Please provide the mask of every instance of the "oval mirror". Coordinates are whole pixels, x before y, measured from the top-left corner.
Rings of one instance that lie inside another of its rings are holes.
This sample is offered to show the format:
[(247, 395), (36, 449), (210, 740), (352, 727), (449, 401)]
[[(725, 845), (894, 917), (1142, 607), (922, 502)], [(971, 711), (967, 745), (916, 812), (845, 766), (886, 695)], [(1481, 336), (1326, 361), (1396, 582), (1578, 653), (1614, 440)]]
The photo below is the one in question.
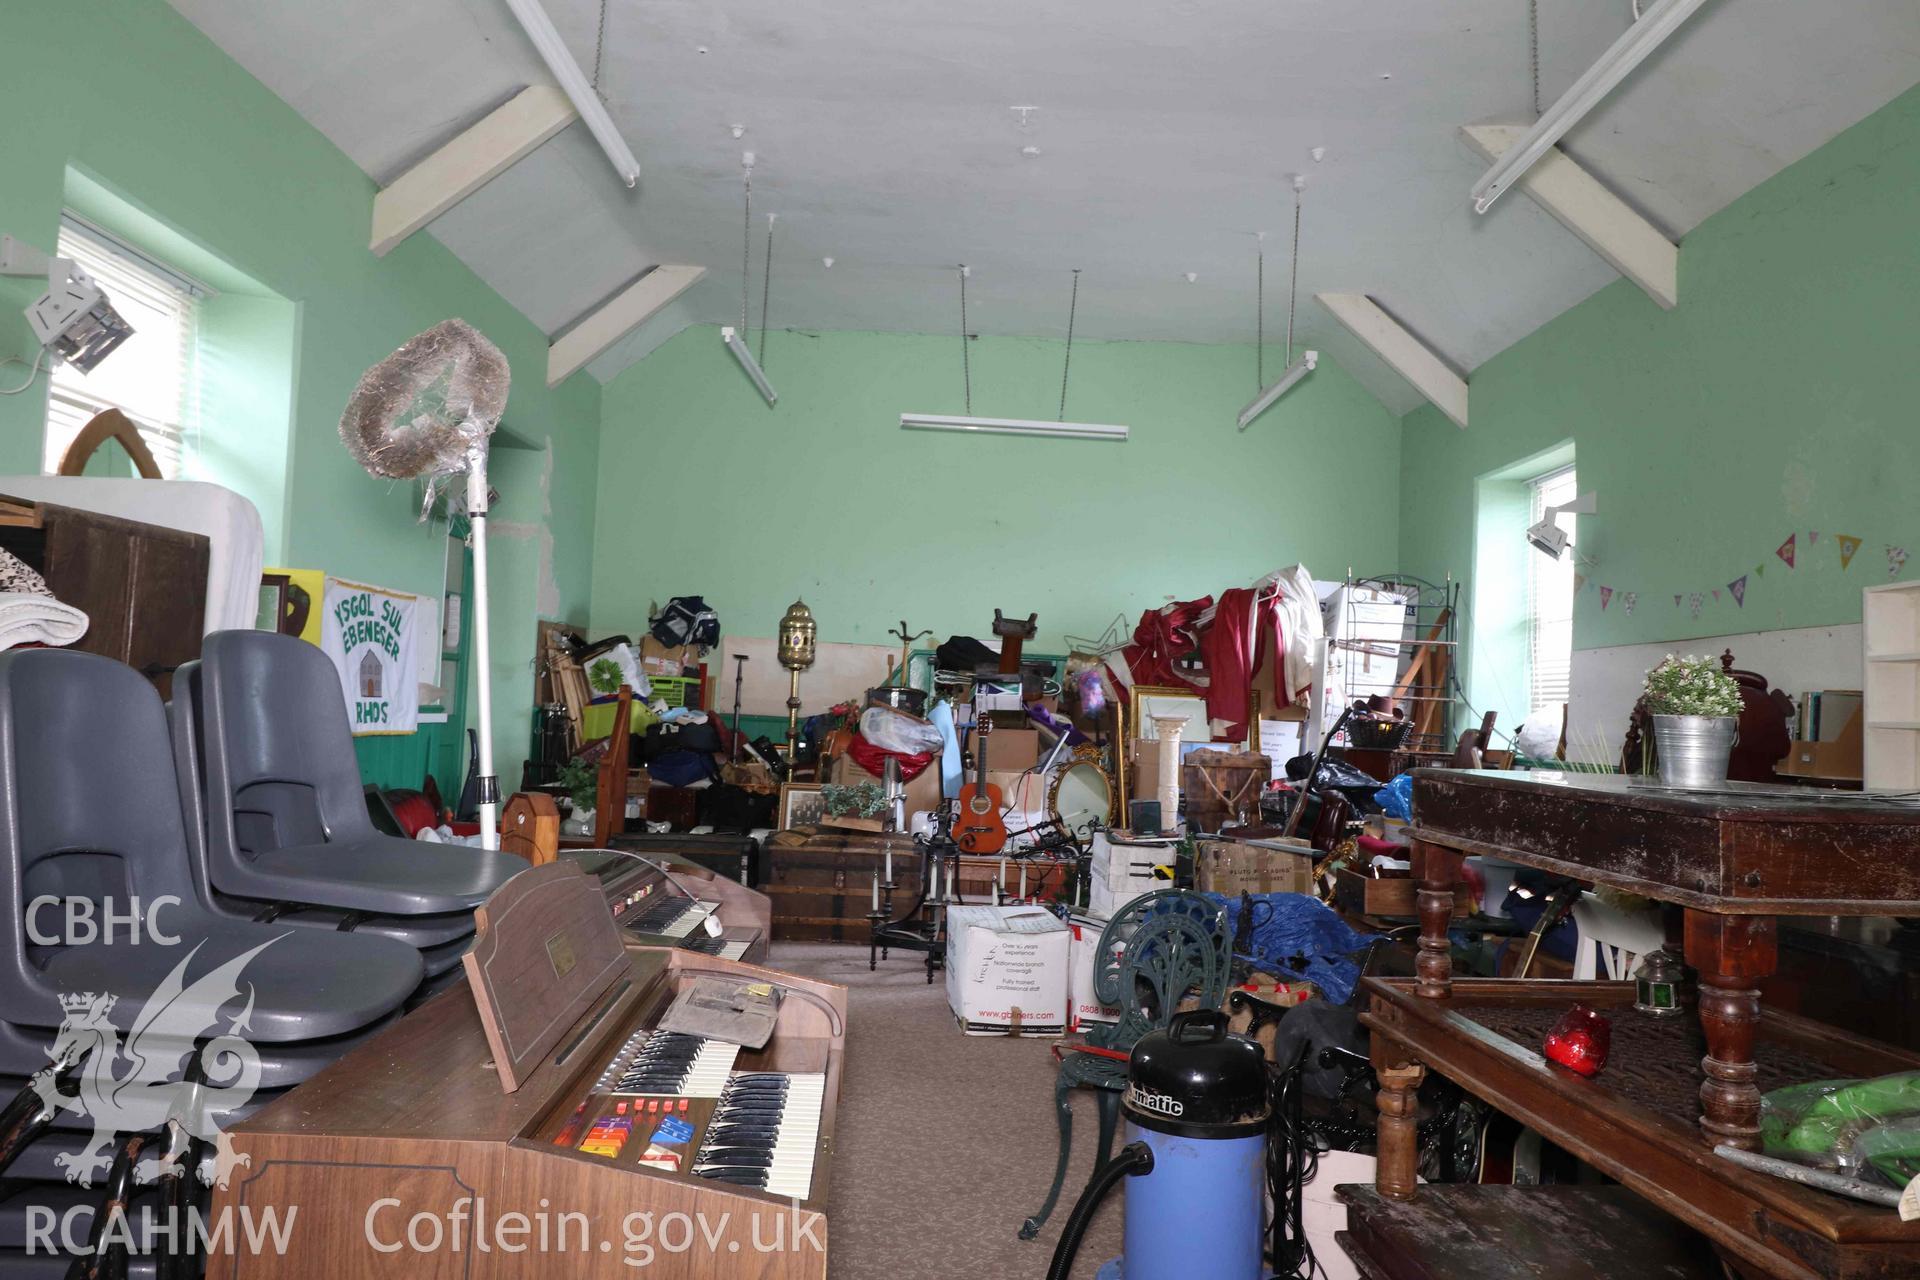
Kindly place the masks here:
[(1110, 821), (1112, 809), (1112, 784), (1094, 751), (1091, 758), (1077, 757), (1056, 774), (1049, 797), (1048, 807), (1052, 815), (1065, 827), (1076, 832), (1084, 832), (1096, 821), (1104, 824)]

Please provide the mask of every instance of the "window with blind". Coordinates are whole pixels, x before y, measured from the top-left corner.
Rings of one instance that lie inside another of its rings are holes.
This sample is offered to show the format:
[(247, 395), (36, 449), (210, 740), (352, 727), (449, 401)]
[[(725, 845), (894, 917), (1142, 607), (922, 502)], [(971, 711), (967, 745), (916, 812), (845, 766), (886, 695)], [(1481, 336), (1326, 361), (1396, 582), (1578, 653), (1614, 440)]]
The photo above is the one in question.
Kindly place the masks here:
[[(1575, 564), (1572, 545), (1558, 560), (1536, 551), (1528, 554), (1528, 628), (1531, 709), (1539, 710), (1565, 703), (1569, 699)], [(1545, 518), (1547, 508), (1572, 502), (1578, 493), (1574, 467), (1568, 467), (1537, 478), (1529, 483), (1531, 494), (1530, 525)], [(1555, 522), (1573, 538), (1576, 518), (1572, 513), (1560, 513)]]
[(57, 255), (73, 260), (101, 286), (111, 304), (132, 327), (134, 335), (86, 375), (62, 362), (51, 375), (43, 470), (54, 474), (73, 439), (97, 413), (117, 407), (135, 423), (165, 479), (180, 476), (187, 437), (197, 418), (197, 308), (208, 291), (199, 283), (74, 215), (62, 214)]

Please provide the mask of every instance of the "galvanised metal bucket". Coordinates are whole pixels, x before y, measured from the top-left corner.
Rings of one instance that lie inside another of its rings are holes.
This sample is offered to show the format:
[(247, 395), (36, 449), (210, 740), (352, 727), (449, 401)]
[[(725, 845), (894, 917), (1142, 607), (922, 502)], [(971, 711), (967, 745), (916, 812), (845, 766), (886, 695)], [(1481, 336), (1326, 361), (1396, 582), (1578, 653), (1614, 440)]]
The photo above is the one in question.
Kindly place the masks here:
[(1659, 774), (1663, 784), (1676, 787), (1706, 787), (1724, 784), (1727, 780), (1731, 751), (1737, 738), (1738, 718), (1656, 714), (1652, 717), (1655, 728)]

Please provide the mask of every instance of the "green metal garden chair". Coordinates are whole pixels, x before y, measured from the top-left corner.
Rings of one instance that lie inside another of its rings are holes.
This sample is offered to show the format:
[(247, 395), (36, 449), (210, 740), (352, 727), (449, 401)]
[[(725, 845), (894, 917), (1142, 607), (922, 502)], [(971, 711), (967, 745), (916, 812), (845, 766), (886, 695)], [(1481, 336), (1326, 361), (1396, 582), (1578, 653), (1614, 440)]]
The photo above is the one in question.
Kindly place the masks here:
[(1088, 1028), (1085, 1045), (1061, 1043), (1054, 1050), (1060, 1064), (1055, 1089), (1060, 1141), (1056, 1170), (1043, 1207), (1021, 1225), (1020, 1239), (1034, 1239), (1058, 1202), (1069, 1162), (1072, 1125), (1071, 1093), (1080, 1086), (1095, 1090), (1099, 1113), (1099, 1167), (1108, 1160), (1117, 1126), (1129, 1055), (1136, 1041), (1149, 1031), (1164, 1028), (1182, 1008), (1221, 1009), (1229, 985), (1231, 937), (1226, 909), (1202, 895), (1184, 890), (1161, 890), (1127, 902), (1102, 931), (1095, 953), (1094, 991), (1101, 1004), (1120, 1008), (1118, 1022)]

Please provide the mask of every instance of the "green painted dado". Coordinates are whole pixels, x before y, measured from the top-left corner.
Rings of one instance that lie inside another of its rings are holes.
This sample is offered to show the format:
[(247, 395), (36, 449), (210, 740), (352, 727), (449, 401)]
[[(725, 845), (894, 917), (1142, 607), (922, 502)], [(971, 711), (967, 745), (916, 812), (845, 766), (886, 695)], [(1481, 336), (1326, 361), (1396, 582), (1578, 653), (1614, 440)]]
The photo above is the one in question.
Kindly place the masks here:
[[(439, 593), (443, 565), (441, 532), (416, 523), (413, 486), (369, 479), (345, 453), (336, 435), (339, 415), (360, 373), (410, 336), (452, 315), (474, 323), (506, 351), (516, 375), (507, 420), (519, 437), (552, 448), (552, 468), (505, 466), (502, 510), (530, 545), (549, 535), (550, 553), (499, 556), (493, 677), (504, 783), (517, 785), (530, 711), (535, 611), (583, 622), (587, 614), (600, 388), (579, 376), (551, 392), (544, 386), (547, 338), (429, 235), (416, 235), (381, 259), (367, 249), (374, 184), (355, 164), (161, 0), (102, 0), (82, 6), (43, 0), (7, 5), (0, 47), (0, 112), (9, 121), (0, 149), (0, 229), (50, 250), (63, 201), (100, 190), (284, 300), (285, 311), (234, 304), (210, 331), (214, 357), (231, 363), (282, 355), (280, 371), (234, 382), (231, 394), (209, 404), (202, 434), (223, 447), (206, 469), (261, 500), (273, 558), (400, 590)], [(45, 405), (44, 377), (28, 394), (0, 399), (0, 474), (40, 467)], [(37, 288), (30, 280), (0, 280), (0, 357), (31, 356), (34, 343), (20, 313)], [(287, 458), (278, 513), (270, 470)], [(20, 382), (23, 366), (0, 365), (0, 385)]]
[[(1859, 621), (1861, 587), (1889, 580), (1887, 546), (1920, 550), (1920, 358), (1920, 89), (1915, 89), (1738, 200), (1687, 235), (1680, 254), (1680, 306), (1665, 313), (1628, 281), (1612, 283), (1473, 372), (1470, 428), (1461, 432), (1429, 406), (1406, 416), (1402, 451), (1400, 545), (1406, 567), (1429, 576), (1473, 564), (1476, 480), (1565, 441), (1573, 441), (1581, 488), (1598, 493), (1599, 515), (1579, 518), (1579, 545), (1594, 583), (1576, 599), (1576, 648)], [(1842, 572), (1837, 534), (1863, 539), (1849, 570)], [(1775, 550), (1794, 533), (1797, 567), (1790, 569)], [(1745, 575), (1745, 603), (1737, 604), (1728, 585)], [(1597, 585), (1615, 593), (1603, 612)], [(1698, 619), (1687, 598), (1702, 595)], [(1638, 594), (1629, 615), (1622, 593)], [(1898, 575), (1920, 573), (1918, 558)]]
[[(1060, 651), (1063, 634), (1097, 635), (1115, 616), (1230, 587), (1299, 561), (1323, 578), (1396, 566), (1400, 424), (1331, 360), (1241, 434), (1234, 417), (1256, 388), (1253, 348), (1141, 342), (1075, 343), (1067, 418), (1130, 426), (1127, 443), (961, 435), (902, 430), (901, 412), (963, 413), (959, 342), (954, 336), (772, 332), (765, 368), (781, 398), (769, 410), (709, 326), (686, 330), (605, 386), (592, 597), (595, 632), (644, 628), (649, 601), (703, 593), (730, 634), (768, 637), (796, 595), (813, 607), (823, 641), (882, 643), (899, 620), (946, 635), (987, 633), (994, 609), (1040, 615), (1039, 651)], [(1059, 414), (1062, 342), (986, 337), (969, 345), (975, 415), (1052, 419)]]

